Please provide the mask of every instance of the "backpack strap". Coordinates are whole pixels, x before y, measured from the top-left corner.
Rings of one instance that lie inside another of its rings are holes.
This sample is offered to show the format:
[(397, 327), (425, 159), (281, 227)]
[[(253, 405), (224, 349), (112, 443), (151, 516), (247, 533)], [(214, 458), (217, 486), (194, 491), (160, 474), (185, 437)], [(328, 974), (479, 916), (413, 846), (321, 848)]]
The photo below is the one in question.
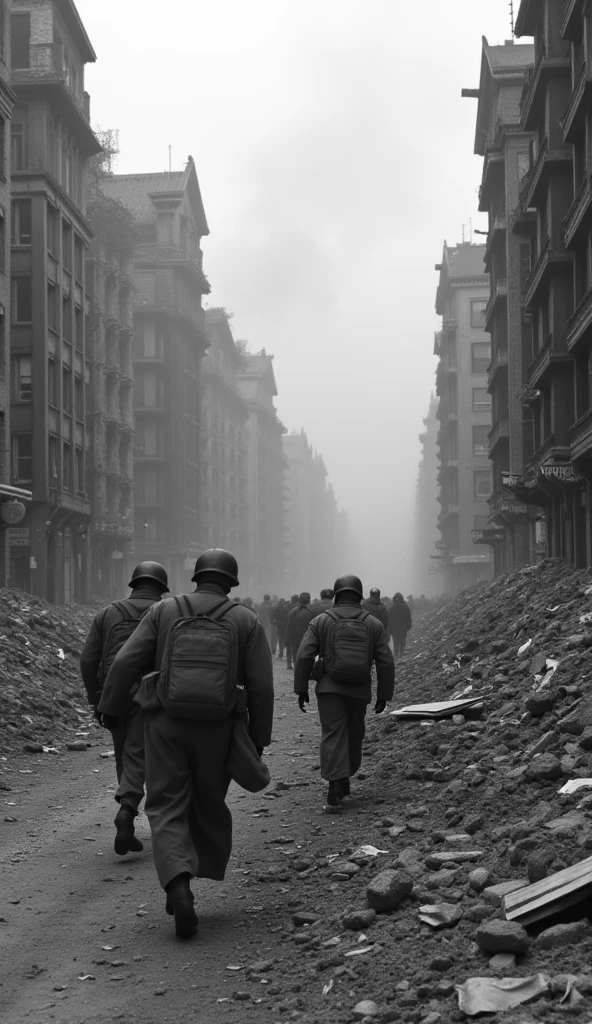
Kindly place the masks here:
[[(343, 621), (344, 617), (338, 616), (334, 609), (328, 609), (323, 613), (330, 617), (334, 622)], [(363, 622), (369, 617), (369, 613), (361, 609), (360, 609), (356, 615), (352, 617), (356, 620), (362, 619)]]
[[(181, 612), (181, 617), (196, 617), (196, 615), (205, 615), (209, 618), (213, 618), (216, 621), (222, 618), (230, 608), (235, 606), (236, 602), (226, 597), (209, 610), (202, 612), (195, 612), (187, 595), (182, 595), (181, 598), (174, 598)], [(185, 604), (187, 611), (183, 613), (181, 601)]]
[(129, 609), (120, 601), (116, 601), (118, 602), (113, 602), (113, 606), (118, 610), (123, 620), (133, 620), (137, 617), (131, 615)]
[(149, 610), (151, 605), (144, 609), (140, 609), (132, 605), (133, 609), (137, 614), (134, 616), (129, 613), (129, 609), (124, 606), (122, 602), (116, 602), (116, 606), (122, 610), (126, 618), (133, 621), (141, 621), (146, 614)]

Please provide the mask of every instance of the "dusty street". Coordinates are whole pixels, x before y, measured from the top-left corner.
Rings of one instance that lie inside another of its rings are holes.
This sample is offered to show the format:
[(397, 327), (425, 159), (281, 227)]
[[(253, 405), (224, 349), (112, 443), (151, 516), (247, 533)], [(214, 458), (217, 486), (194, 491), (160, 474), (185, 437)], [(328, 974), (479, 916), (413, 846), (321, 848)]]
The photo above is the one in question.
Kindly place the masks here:
[[(269, 793), (251, 797), (233, 786), (230, 799), (235, 821), (235, 850), (225, 884), (194, 883), (200, 919), (199, 938), (184, 944), (175, 939), (171, 919), (164, 915), (164, 897), (158, 885), (150, 856), (150, 835), (146, 819), (140, 816), (138, 833), (146, 845), (143, 853), (118, 859), (112, 850), (114, 763), (99, 756), (110, 747), (98, 730), (92, 732), (93, 746), (85, 753), (24, 755), (6, 767), (4, 779), (11, 789), (2, 792), (0, 928), (0, 1014), (3, 1024), (58, 1022), (62, 1024), (175, 1020), (207, 1022), (234, 1018), (273, 1019), (269, 1012), (289, 994), (294, 1004), (301, 1002), (293, 950), (285, 951), (277, 943), (296, 908), (316, 909), (305, 900), (306, 874), (296, 874), (287, 862), (299, 850), (303, 860), (322, 845), (328, 853), (342, 848), (353, 816), (368, 814), (368, 804), (341, 817), (322, 814), (324, 790), (316, 767), (319, 728), (314, 699), (306, 716), (298, 712), (288, 673), (276, 659), (277, 707), (274, 742), (267, 754), (273, 777)], [(307, 1009), (322, 1003), (321, 978), (314, 992), (305, 993)], [(249, 973), (249, 966), (267, 961), (268, 965)]]

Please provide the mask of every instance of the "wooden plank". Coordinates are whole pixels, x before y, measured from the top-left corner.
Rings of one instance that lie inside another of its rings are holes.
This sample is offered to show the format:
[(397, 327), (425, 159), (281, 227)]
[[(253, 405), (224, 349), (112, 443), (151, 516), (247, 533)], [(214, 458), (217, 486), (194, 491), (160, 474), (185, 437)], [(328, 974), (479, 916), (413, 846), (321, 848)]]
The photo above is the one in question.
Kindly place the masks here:
[(483, 697), (475, 697), (471, 698), (461, 699), (451, 701), (437, 702), (413, 705), (409, 705), (394, 711), (390, 714), (400, 717), (421, 717), (430, 718), (462, 711), (482, 702)]
[(592, 884), (592, 856), (544, 879), (509, 894), (504, 899), (504, 909), (508, 911), (533, 901), (541, 897), (547, 896), (551, 897), (554, 891), (573, 881), (582, 880), (589, 876)]
[(510, 912), (506, 912), (506, 919), (519, 921), (522, 925), (528, 925), (545, 917), (553, 915), (566, 908), (587, 899), (592, 893), (592, 878), (582, 885), (580, 880), (576, 880), (547, 897), (542, 897), (530, 904), (525, 905)]

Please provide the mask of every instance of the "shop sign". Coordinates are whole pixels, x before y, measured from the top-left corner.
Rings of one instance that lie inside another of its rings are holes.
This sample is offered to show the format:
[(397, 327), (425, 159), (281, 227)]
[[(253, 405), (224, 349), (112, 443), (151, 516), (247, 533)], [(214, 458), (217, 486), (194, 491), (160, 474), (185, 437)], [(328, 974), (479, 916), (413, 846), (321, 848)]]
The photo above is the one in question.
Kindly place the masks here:
[(0, 514), (4, 523), (11, 524), (15, 524), (22, 521), (26, 513), (25, 505), (21, 501), (15, 500), (10, 500), (12, 501), (3, 502), (0, 508)]
[(477, 530), (471, 530), (473, 543), (478, 544), (488, 544), (502, 542), (504, 539), (504, 533), (496, 529), (488, 528), (489, 529)]
[(528, 513), (528, 507), (523, 504), (514, 504), (510, 502), (502, 502), (499, 510), (503, 513), (519, 516), (526, 516)]
[(453, 564), (465, 564), (490, 563), (490, 557), (489, 552), (485, 554), (473, 555), (458, 555), (453, 558)]
[(9, 547), (27, 547), (30, 542), (29, 527), (9, 527), (6, 532)]
[(571, 463), (565, 464), (550, 464), (539, 466), (539, 474), (546, 479), (556, 481), (560, 483), (576, 483), (582, 481), (583, 477), (576, 471)]
[(501, 473), (501, 478), (502, 486), (508, 488), (516, 488), (524, 485), (524, 479), (522, 475), (509, 473), (505, 471)]

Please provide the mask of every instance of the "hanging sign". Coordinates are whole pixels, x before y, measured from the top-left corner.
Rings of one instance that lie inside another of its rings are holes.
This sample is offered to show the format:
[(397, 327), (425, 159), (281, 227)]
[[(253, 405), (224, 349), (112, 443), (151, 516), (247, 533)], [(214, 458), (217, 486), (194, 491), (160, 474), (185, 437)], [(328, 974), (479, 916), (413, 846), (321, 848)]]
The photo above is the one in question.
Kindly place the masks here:
[(24, 518), (26, 511), (24, 504), (20, 501), (16, 500), (10, 500), (12, 501), (3, 502), (0, 507), (0, 514), (3, 522), (12, 525), (18, 523)]

